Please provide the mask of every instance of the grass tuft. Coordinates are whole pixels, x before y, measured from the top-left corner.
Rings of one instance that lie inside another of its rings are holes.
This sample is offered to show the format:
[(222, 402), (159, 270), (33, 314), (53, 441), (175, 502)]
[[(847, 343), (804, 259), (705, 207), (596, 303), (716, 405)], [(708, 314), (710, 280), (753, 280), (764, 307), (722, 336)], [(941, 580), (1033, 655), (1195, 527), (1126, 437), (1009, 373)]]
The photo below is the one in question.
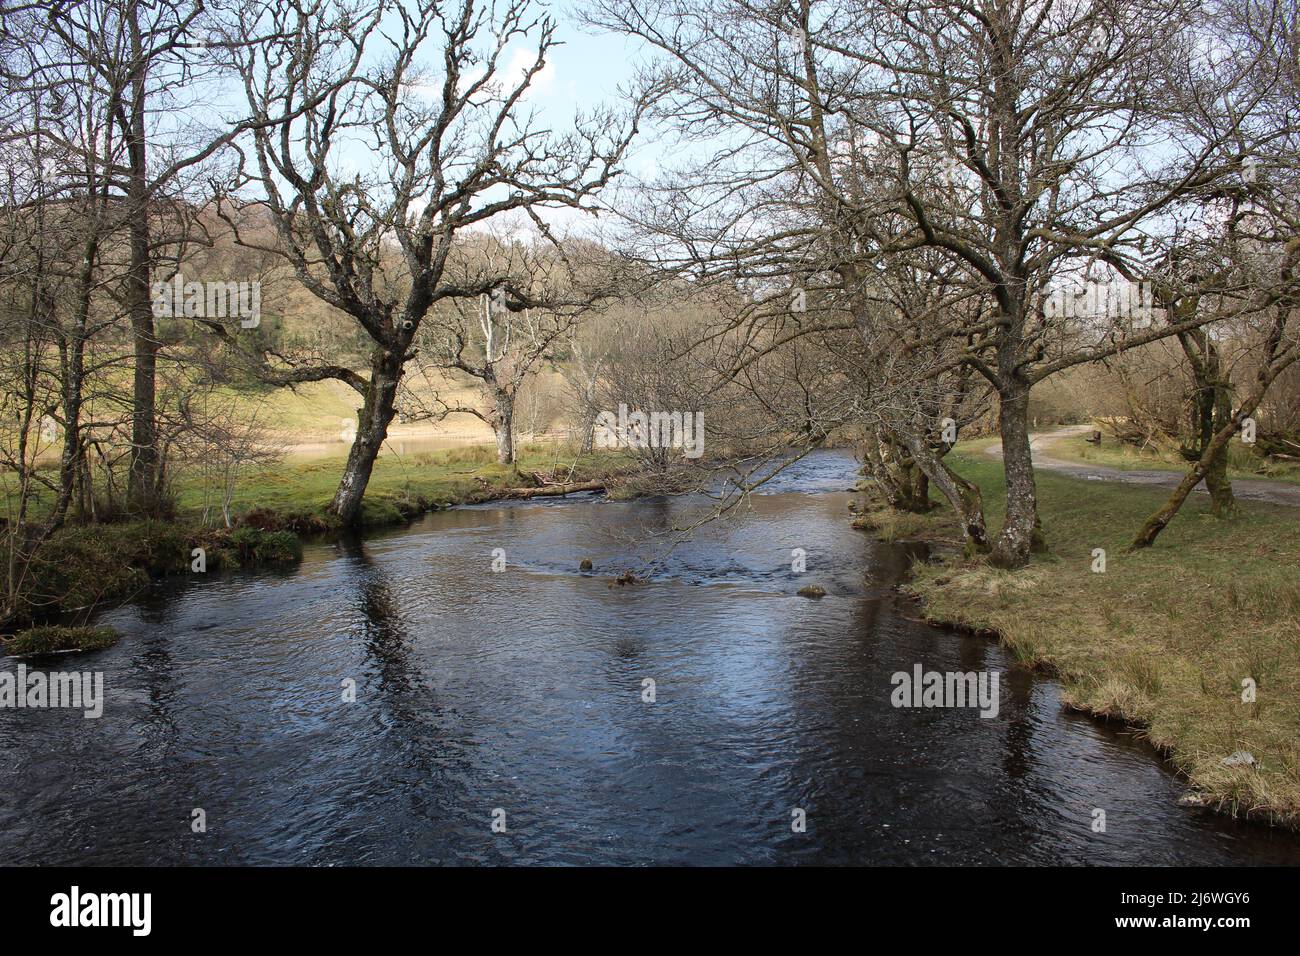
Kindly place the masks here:
[(68, 651), (78, 651), (83, 652), (104, 649), (116, 643), (120, 636), (112, 627), (77, 627), (41, 626), (27, 629), (0, 643), (0, 652), (14, 656), (26, 656)]

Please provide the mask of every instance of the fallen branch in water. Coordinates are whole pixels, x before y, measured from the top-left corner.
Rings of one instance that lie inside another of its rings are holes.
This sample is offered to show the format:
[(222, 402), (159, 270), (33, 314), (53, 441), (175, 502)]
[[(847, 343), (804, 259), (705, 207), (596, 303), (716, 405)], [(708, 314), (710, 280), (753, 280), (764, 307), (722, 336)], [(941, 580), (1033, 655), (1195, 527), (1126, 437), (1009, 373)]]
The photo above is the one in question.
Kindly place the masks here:
[(606, 490), (606, 484), (602, 481), (595, 480), (591, 481), (547, 485), (542, 487), (505, 489), (499, 496), (503, 498), (529, 498), (547, 496), (563, 496), (579, 492), (600, 491)]

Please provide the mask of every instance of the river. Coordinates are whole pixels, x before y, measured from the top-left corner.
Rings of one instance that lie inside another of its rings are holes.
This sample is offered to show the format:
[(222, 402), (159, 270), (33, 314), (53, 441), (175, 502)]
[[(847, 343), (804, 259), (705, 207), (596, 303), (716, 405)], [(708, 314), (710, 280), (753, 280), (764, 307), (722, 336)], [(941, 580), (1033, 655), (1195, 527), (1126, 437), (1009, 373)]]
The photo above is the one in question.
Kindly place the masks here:
[[(854, 466), (851, 456), (825, 451), (782, 473), (742, 514), (706, 526), (672, 548), (664, 531), (697, 515), (703, 501), (693, 496), (616, 503), (589, 497), (473, 506), (430, 514), (406, 528), (360, 540), (308, 544), (302, 565), (289, 571), (216, 574), (162, 581), (136, 600), (99, 616), (125, 635), (115, 647), (51, 665), (103, 672), (108, 703), (99, 720), (66, 710), (0, 710), (0, 863), (123, 864), (1211, 864), (1300, 862), (1297, 837), (1178, 808), (1182, 784), (1150, 747), (1132, 735), (1063, 710), (1056, 684), (1017, 665), (996, 643), (925, 625), (892, 587), (906, 571), (908, 548), (877, 543), (849, 526), (846, 507)], [(895, 708), (891, 674), (925, 670), (999, 672), (1001, 697), (996, 718), (969, 708)], [(612, 586), (614, 574), (652, 561), (648, 582)], [(810, 581), (830, 592), (820, 601), (795, 596)], [(792, 549), (806, 551), (807, 572), (792, 573)], [(1105, 810), (1106, 832), (1092, 831), (1096, 809)], [(193, 832), (198, 809), (207, 830)]]

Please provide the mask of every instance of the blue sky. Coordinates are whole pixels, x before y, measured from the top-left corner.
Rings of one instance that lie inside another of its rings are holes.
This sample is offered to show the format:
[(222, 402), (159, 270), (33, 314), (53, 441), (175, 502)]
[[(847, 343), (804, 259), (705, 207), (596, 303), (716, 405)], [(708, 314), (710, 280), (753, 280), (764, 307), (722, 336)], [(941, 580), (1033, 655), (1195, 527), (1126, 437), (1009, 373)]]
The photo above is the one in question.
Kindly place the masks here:
[[(635, 76), (638, 63), (646, 59), (641, 42), (618, 35), (596, 32), (580, 22), (578, 11), (581, 0), (560, 0), (535, 4), (534, 16), (548, 10), (556, 23), (557, 44), (549, 53), (545, 70), (535, 77), (522, 107), (536, 112), (539, 125), (561, 135), (572, 128), (576, 112), (588, 113), (601, 106), (617, 107), (624, 100), (619, 88), (628, 86)], [(502, 82), (513, 82), (536, 57), (537, 30), (532, 36), (516, 40), (499, 59), (498, 74)], [(623, 165), (632, 174), (653, 176), (658, 167), (656, 159), (661, 147), (653, 143), (653, 135), (642, 135)], [(336, 160), (359, 171), (374, 168), (376, 158), (367, 145), (358, 141), (338, 143)], [(430, 71), (429, 86), (419, 88), (433, 96), (440, 87), (441, 50), (436, 28), (420, 58)], [(586, 230), (593, 221), (572, 210), (562, 209), (546, 213), (544, 217), (563, 230)], [(241, 105), (231, 102), (232, 116), (237, 115)], [(485, 32), (481, 41), (491, 42), (490, 36)], [(376, 43), (376, 51), (384, 45)]]

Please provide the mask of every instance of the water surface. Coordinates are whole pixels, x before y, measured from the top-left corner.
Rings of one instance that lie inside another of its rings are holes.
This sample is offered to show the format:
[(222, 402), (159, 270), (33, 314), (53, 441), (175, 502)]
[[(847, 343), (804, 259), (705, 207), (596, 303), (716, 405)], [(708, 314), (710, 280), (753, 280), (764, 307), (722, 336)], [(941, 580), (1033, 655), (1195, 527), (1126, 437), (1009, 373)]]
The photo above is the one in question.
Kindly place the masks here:
[[(139, 600), (101, 616), (125, 635), (113, 649), (59, 660), (56, 667), (103, 670), (109, 702), (98, 721), (67, 711), (0, 711), (0, 863), (455, 864), (475, 863), (738, 864), (1300, 863), (1300, 842), (1290, 835), (1198, 815), (1175, 805), (1184, 787), (1145, 743), (1063, 710), (1055, 684), (1020, 668), (994, 643), (926, 626), (892, 588), (908, 562), (905, 549), (877, 544), (847, 525), (852, 458), (829, 451), (797, 465), (752, 499), (752, 506), (672, 547), (662, 532), (699, 514), (698, 497), (611, 503), (588, 498), (485, 505), (431, 514), (407, 529), (361, 541), (313, 544), (294, 571), (200, 576), (160, 583)], [(972, 709), (895, 709), (889, 677), (918, 663), (928, 669), (1001, 672), (1001, 708), (993, 720)], [(610, 586), (614, 574), (651, 561), (652, 580), (629, 587)], [(831, 592), (819, 602), (794, 595), (810, 581)], [(190, 831), (195, 807), (206, 811), (207, 833)], [(806, 551), (807, 573), (790, 571), (795, 548)], [(1092, 832), (1093, 808), (1106, 811), (1107, 832)], [(795, 807), (806, 811), (807, 832), (791, 832)], [(342, 701), (344, 680), (356, 681), (356, 703)], [(505, 811), (506, 833), (490, 829), (497, 808)], [(655, 681), (655, 703), (642, 700), (646, 679)], [(595, 561), (596, 574), (577, 573), (582, 557)]]

